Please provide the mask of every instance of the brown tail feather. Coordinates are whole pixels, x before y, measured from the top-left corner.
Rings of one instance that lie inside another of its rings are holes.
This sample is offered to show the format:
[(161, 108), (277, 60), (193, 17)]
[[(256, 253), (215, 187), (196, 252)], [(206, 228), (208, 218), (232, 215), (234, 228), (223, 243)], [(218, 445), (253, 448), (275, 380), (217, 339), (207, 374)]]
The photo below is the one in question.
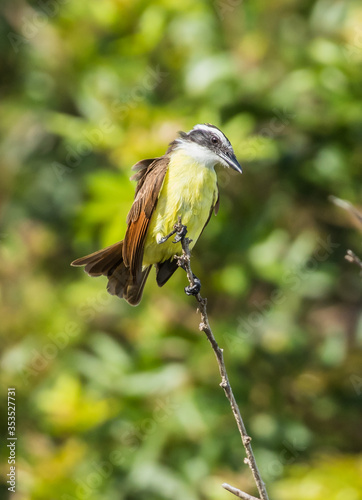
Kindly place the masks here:
[(108, 269), (110, 269), (112, 261), (115, 264), (123, 261), (122, 255), (123, 241), (117, 243), (81, 258), (77, 259), (70, 264), (73, 266), (85, 266), (85, 271), (91, 276), (96, 276), (107, 275)]
[(142, 271), (134, 278), (132, 278), (128, 268), (122, 263), (116, 268), (114, 270), (112, 274), (108, 279), (107, 291), (112, 295), (116, 295), (121, 298), (124, 298), (129, 304), (134, 306), (138, 305), (142, 297), (143, 291), (151, 266)]
[(108, 280), (107, 290), (111, 295), (115, 295), (126, 300), (130, 305), (138, 305), (142, 297), (143, 289), (150, 270), (151, 266), (144, 270), (139, 272), (135, 277), (132, 277), (129, 268), (124, 264), (122, 255), (123, 245), (123, 240), (108, 247), (81, 258), (77, 259), (70, 264), (73, 266), (85, 266), (85, 270), (90, 276), (97, 277), (102, 275), (107, 276)]

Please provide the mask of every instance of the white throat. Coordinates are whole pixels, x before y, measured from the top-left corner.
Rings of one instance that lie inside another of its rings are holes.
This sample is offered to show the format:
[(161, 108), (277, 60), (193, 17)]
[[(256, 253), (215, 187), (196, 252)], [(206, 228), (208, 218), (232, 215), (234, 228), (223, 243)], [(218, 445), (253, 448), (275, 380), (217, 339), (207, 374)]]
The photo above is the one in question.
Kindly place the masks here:
[(221, 163), (221, 159), (213, 152), (207, 148), (200, 145), (194, 142), (184, 141), (180, 140), (175, 150), (180, 151), (191, 159), (195, 162), (208, 168), (214, 170), (215, 164)]

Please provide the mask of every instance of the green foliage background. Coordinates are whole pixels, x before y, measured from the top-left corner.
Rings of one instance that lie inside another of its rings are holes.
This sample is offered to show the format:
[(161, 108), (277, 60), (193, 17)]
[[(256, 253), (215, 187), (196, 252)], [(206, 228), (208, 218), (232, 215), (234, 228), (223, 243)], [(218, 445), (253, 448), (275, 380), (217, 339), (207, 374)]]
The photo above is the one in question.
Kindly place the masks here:
[[(185, 277), (181, 271), (161, 290), (151, 276), (141, 305), (135, 309), (105, 293), (105, 279), (92, 279), (68, 265), (73, 259), (121, 239), (135, 187), (129, 180), (131, 166), (140, 159), (162, 154), (178, 130), (189, 130), (197, 123), (210, 122), (222, 128), (231, 141), (244, 170), (243, 176), (219, 170), (221, 206), (193, 252), (193, 267), (209, 300), (210, 320), (224, 352), (232, 384), (272, 499), (355, 500), (362, 499), (362, 361), (361, 280), (357, 268), (343, 259), (347, 247), (361, 254), (360, 235), (350, 216), (327, 201), (330, 193), (358, 205), (361, 200), (362, 121), (361, 117), (362, 7), (359, 1), (228, 0), (206, 1), (79, 0), (3, 1), (0, 7), (1, 171), (1, 373), (2, 437), (6, 437), (6, 387), (17, 387), (17, 491), (11, 499), (207, 500), (232, 498), (220, 485), (224, 481), (256, 494), (233, 419), (221, 388), (214, 356), (205, 338), (199, 334), (194, 300), (184, 295)], [(7, 498), (7, 450), (2, 446), (1, 498)]]

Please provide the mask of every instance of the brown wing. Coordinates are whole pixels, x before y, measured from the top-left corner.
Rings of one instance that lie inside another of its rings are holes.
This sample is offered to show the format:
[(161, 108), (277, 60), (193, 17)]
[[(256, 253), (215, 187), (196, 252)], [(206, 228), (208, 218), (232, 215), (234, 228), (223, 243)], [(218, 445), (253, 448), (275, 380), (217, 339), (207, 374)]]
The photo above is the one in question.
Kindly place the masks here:
[(123, 251), (123, 257), (125, 264), (130, 270), (131, 276), (135, 277), (141, 272), (144, 247), (144, 243), (152, 214), (156, 206), (159, 195), (169, 163), (169, 157), (160, 157), (153, 160), (143, 160), (132, 168), (139, 171), (132, 177), (138, 180), (134, 202), (127, 217), (127, 222), (128, 226), (124, 240)]
[[(141, 181), (147, 171), (148, 167), (155, 161), (160, 159), (158, 158), (149, 158), (151, 159), (147, 159), (141, 160), (134, 165), (132, 166), (132, 170), (136, 172), (136, 173), (131, 176), (130, 180)], [(136, 194), (135, 192), (136, 195), (138, 191), (142, 184), (142, 182), (138, 182), (136, 189)]]

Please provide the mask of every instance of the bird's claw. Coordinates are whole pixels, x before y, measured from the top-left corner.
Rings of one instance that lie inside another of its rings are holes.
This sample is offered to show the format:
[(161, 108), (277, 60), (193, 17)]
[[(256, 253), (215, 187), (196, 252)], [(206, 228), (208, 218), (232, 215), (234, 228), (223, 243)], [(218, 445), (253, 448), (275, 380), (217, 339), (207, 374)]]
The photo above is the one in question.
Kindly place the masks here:
[(176, 229), (175, 237), (173, 241), (173, 243), (177, 243), (179, 242), (186, 236), (187, 232), (187, 227), (183, 225), (181, 229), (178, 232)]
[(170, 233), (163, 237), (158, 241), (158, 244), (162, 244), (166, 242), (169, 238), (175, 234), (176, 235), (173, 241), (173, 243), (177, 243), (179, 242), (186, 236), (187, 232), (187, 227), (182, 225), (181, 229), (179, 231), (177, 228), (177, 224), (174, 229)]
[(201, 283), (199, 279), (195, 276), (193, 277), (194, 285), (192, 286), (188, 286), (184, 289), (186, 294), (190, 296), (192, 295), (195, 296), (200, 292), (201, 287)]
[(161, 244), (162, 244), (166, 242), (172, 234), (175, 234), (173, 233), (170, 234), (163, 237), (156, 243)]

